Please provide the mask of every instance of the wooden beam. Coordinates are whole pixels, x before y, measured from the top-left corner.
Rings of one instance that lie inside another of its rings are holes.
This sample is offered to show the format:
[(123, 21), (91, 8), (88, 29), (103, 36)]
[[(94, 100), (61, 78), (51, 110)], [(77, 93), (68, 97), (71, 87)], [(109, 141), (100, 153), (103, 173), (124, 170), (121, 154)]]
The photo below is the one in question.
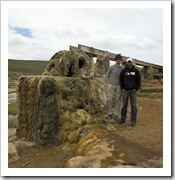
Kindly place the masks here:
[[(97, 57), (99, 55), (108, 56), (109, 58), (109, 60), (115, 61), (115, 57), (117, 55), (114, 53), (110, 53), (112, 52), (105, 51), (91, 47), (86, 46), (84, 45), (78, 44), (78, 49), (80, 49), (88, 54), (90, 54), (94, 57)], [(163, 69), (163, 66), (154, 64), (152, 63), (147, 62), (139, 60), (133, 58), (134, 63), (137, 65), (151, 67), (158, 69)], [(129, 57), (123, 56), (122, 55), (123, 61), (127, 61), (125, 60)]]

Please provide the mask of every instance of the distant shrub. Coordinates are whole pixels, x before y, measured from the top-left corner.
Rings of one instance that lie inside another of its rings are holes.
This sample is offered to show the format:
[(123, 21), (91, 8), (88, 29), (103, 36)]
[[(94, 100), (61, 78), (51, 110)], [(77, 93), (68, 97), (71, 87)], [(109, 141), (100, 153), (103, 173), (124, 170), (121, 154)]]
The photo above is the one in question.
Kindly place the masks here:
[(17, 113), (16, 102), (10, 102), (12, 103), (8, 104), (8, 115), (16, 115)]

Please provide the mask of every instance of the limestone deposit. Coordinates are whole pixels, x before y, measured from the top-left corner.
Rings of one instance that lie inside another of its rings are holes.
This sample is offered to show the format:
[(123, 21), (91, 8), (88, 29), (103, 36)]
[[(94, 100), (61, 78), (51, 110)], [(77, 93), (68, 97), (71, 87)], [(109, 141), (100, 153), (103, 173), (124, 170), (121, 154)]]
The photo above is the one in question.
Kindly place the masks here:
[[(24, 138), (28, 141), (32, 141), (41, 146), (47, 146), (47, 147), (59, 145), (66, 141), (74, 142), (78, 141), (79, 130), (83, 125), (88, 124), (91, 118), (91, 115), (101, 113), (106, 105), (106, 81), (104, 77), (109, 62), (105, 58), (107, 57), (98, 57), (97, 60), (101, 70), (95, 70), (95, 66), (90, 57), (85, 53), (78, 49), (74, 48), (69, 51), (61, 51), (55, 54), (50, 60), (42, 76), (21, 76), (18, 81), (17, 88), (17, 99), (18, 113), (17, 117), (18, 121), (17, 136), (19, 138)], [(97, 73), (100, 77), (96, 77)]]

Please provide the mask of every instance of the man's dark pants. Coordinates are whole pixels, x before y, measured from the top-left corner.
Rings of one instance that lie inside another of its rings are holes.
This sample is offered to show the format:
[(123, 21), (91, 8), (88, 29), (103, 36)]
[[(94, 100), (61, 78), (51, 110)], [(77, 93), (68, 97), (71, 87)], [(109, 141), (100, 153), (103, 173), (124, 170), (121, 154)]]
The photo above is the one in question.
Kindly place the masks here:
[(121, 122), (125, 122), (127, 113), (127, 109), (128, 103), (129, 98), (130, 98), (131, 106), (131, 123), (136, 123), (137, 115), (137, 93), (136, 89), (131, 89), (133, 90), (124, 90), (123, 93), (123, 106), (121, 112)]

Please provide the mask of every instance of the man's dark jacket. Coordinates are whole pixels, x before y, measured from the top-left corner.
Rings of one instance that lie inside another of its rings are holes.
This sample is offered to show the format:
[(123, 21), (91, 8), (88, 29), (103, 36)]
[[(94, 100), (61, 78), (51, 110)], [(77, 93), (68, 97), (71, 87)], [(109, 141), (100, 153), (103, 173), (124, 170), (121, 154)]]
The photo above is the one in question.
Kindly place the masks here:
[(120, 76), (120, 85), (121, 89), (130, 90), (134, 89), (138, 90), (140, 88), (141, 84), (141, 78), (139, 70), (133, 66), (131, 67), (133, 68), (128, 68), (127, 66), (121, 71)]

